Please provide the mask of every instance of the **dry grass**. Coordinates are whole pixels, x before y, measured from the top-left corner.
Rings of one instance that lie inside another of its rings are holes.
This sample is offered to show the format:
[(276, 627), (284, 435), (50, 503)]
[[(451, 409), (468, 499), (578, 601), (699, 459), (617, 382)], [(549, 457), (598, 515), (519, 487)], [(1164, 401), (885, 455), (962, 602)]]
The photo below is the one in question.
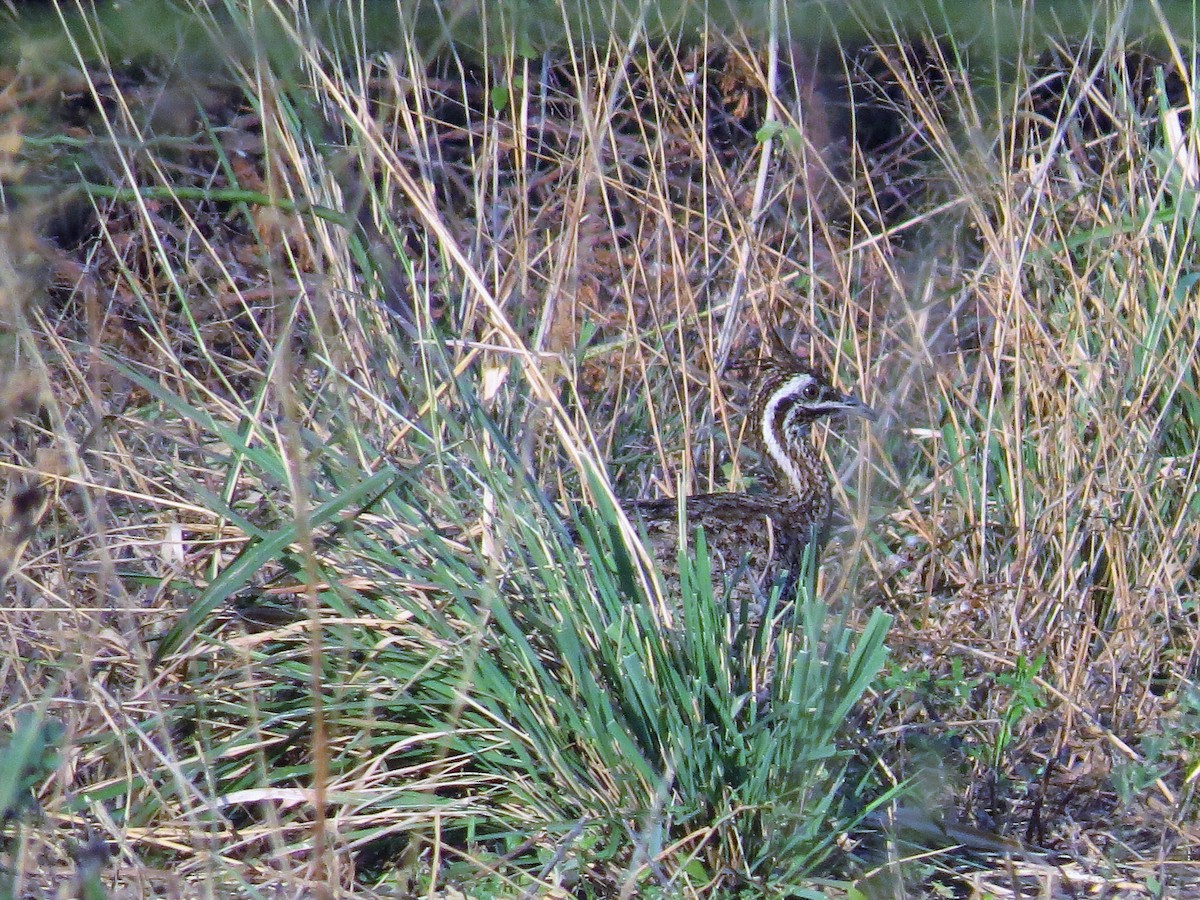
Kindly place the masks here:
[[(496, 622), (498, 598), (595, 584), (544, 578), (561, 559), (561, 511), (605, 498), (735, 488), (759, 474), (744, 444), (744, 384), (727, 369), (776, 334), (885, 413), (879, 428), (824, 436), (852, 524), (830, 553), (818, 590), (860, 627), (872, 608), (893, 614), (891, 667), (853, 721), (873, 787), (915, 779), (908, 809), (955, 809), (962, 824), (1020, 840), (1030, 851), (1006, 860), (944, 852), (906, 863), (866, 851), (828, 871), (877, 896), (914, 896), (936, 883), (986, 894), (1182, 896), (1195, 889), (1198, 474), (1197, 142), (1189, 44), (1162, 23), (1144, 44), (1107, 19), (1045, 53), (1046, 39), (1015, 39), (1002, 91), (965, 66), (956, 42), (878, 32), (820, 53), (730, 30), (682, 42), (648, 27), (590, 43), (575, 32), (545, 56), (519, 54), (493, 31), (486, 60), (445, 45), (433, 60), (409, 21), (393, 53), (363, 53), (347, 29), (318, 41), (285, 10), (267, 4), (256, 22), (200, 4), (191, 13), (228, 53), (226, 76), (198, 78), (203, 63), (129, 73), (95, 43), (89, 19), (68, 26), (82, 65), (52, 83), (5, 71), (0, 169), (10, 198), (0, 265), (0, 470), (7, 486), (0, 554), (0, 723), (61, 722), (60, 756), (34, 770), (37, 806), (3, 847), (17, 893), (49, 889), (66, 872), (118, 896), (379, 890), (712, 894), (732, 890), (729, 868), (753, 869), (753, 842), (724, 822), (653, 834), (654, 816), (623, 822), (631, 789), (603, 749), (564, 748), (557, 794), (529, 776), (537, 724), (561, 719), (585, 688), (527, 697), (547, 719), (501, 722), (486, 689), (492, 650), (521, 640)], [(669, 807), (669, 784), (634, 768), (628, 779)], [(851, 122), (896, 129), (868, 145), (849, 142)], [(512, 830), (507, 846), (473, 833), (500, 820)], [(528, 681), (556, 677), (532, 644)], [(1142, 49), (1165, 61), (1161, 95)]]

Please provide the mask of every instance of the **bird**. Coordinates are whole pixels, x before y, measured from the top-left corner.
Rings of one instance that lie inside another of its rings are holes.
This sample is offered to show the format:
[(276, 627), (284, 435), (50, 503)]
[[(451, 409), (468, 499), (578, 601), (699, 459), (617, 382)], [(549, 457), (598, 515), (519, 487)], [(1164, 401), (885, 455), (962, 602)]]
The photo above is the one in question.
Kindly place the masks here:
[[(809, 437), (813, 423), (836, 415), (849, 415), (876, 421), (879, 414), (860, 399), (836, 388), (826, 375), (800, 361), (773, 357), (759, 363), (752, 389), (749, 420), (753, 439), (773, 470), (765, 493), (734, 492), (693, 494), (683, 500), (683, 521), (689, 546), (698, 528), (703, 528), (713, 580), (714, 598), (726, 597), (734, 610), (747, 602), (751, 622), (763, 616), (775, 584), (779, 582), (784, 603), (794, 596), (804, 557), (810, 548), (817, 560), (828, 535), (832, 509), (831, 486), (825, 467)], [(648, 547), (663, 577), (668, 595), (679, 593), (680, 501), (674, 498), (635, 500), (625, 506), (634, 524), (644, 532)]]

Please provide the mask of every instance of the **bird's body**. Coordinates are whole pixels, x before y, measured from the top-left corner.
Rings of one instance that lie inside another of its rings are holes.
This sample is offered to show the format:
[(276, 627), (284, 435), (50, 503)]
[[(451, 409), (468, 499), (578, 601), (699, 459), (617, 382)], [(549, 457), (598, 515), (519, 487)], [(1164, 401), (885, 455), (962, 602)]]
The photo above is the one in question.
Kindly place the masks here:
[[(836, 390), (818, 373), (798, 365), (771, 361), (761, 365), (752, 398), (750, 414), (754, 437), (775, 471), (773, 481), (764, 494), (724, 493), (694, 495), (685, 499), (683, 511), (689, 548), (698, 527), (704, 530), (714, 583), (714, 595), (721, 598), (728, 591), (733, 604), (749, 603), (753, 615), (760, 615), (776, 581), (782, 584), (782, 597), (790, 599), (807, 549), (818, 555), (829, 525), (831, 506), (830, 484), (823, 465), (809, 439), (811, 425), (820, 418), (842, 413), (874, 419), (876, 413), (858, 399)], [(665, 579), (668, 593), (677, 594), (679, 587), (678, 565), (680, 508), (677, 499), (640, 500), (630, 504), (629, 513), (645, 531), (648, 544)]]

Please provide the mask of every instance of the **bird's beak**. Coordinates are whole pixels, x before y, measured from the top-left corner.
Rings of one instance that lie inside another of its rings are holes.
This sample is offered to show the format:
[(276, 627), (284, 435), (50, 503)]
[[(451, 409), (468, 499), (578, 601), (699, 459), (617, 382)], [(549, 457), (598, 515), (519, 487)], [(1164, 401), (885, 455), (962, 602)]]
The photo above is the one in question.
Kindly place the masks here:
[(840, 402), (840, 411), (848, 415), (858, 416), (866, 419), (871, 422), (877, 421), (879, 417), (878, 412), (858, 398), (851, 395), (844, 395)]

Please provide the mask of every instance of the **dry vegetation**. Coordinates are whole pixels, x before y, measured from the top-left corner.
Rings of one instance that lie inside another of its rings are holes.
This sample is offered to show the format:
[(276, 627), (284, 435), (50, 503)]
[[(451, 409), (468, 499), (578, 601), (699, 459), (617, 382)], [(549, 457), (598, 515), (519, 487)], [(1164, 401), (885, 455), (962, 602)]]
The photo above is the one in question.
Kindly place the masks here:
[[(472, 14), (447, 23), (416, 6), (387, 53), (362, 46), (365, 23), (316, 23), (283, 7), (197, 4), (164, 28), (191, 53), (130, 66), (108, 24), (86, 16), (47, 27), (36, 52), (63, 54), (52, 77), (14, 63), (0, 70), (0, 170), (5, 208), (0, 270), (0, 586), (0, 746), (0, 896), (47, 893), (68, 884), (114, 896), (405, 895), (892, 896), (1195, 896), (1200, 540), (1200, 254), (1194, 238), (1200, 179), (1192, 39), (1162, 21), (1135, 35), (1118, 3), (1082, 34), (1005, 31), (996, 40), (865, 26), (817, 44), (777, 23), (676, 28), (649, 20), (596, 39), (572, 23), (550, 47), (530, 45), (529, 22), (488, 21), (486, 46), (430, 40), (441, 26), (481, 35)], [(698, 602), (682, 644), (630, 608), (647, 602), (610, 498), (736, 488), (762, 474), (743, 445), (745, 381), (729, 364), (754, 357), (774, 334), (885, 413), (874, 429), (823, 435), (848, 520), (819, 577), (828, 620), (802, 618), (779, 671), (807, 672), (765, 710), (700, 683), (735, 685), (719, 622)], [(889, 661), (864, 692), (879, 617), (890, 614)], [(574, 526), (590, 551), (581, 563), (567, 537)]]

